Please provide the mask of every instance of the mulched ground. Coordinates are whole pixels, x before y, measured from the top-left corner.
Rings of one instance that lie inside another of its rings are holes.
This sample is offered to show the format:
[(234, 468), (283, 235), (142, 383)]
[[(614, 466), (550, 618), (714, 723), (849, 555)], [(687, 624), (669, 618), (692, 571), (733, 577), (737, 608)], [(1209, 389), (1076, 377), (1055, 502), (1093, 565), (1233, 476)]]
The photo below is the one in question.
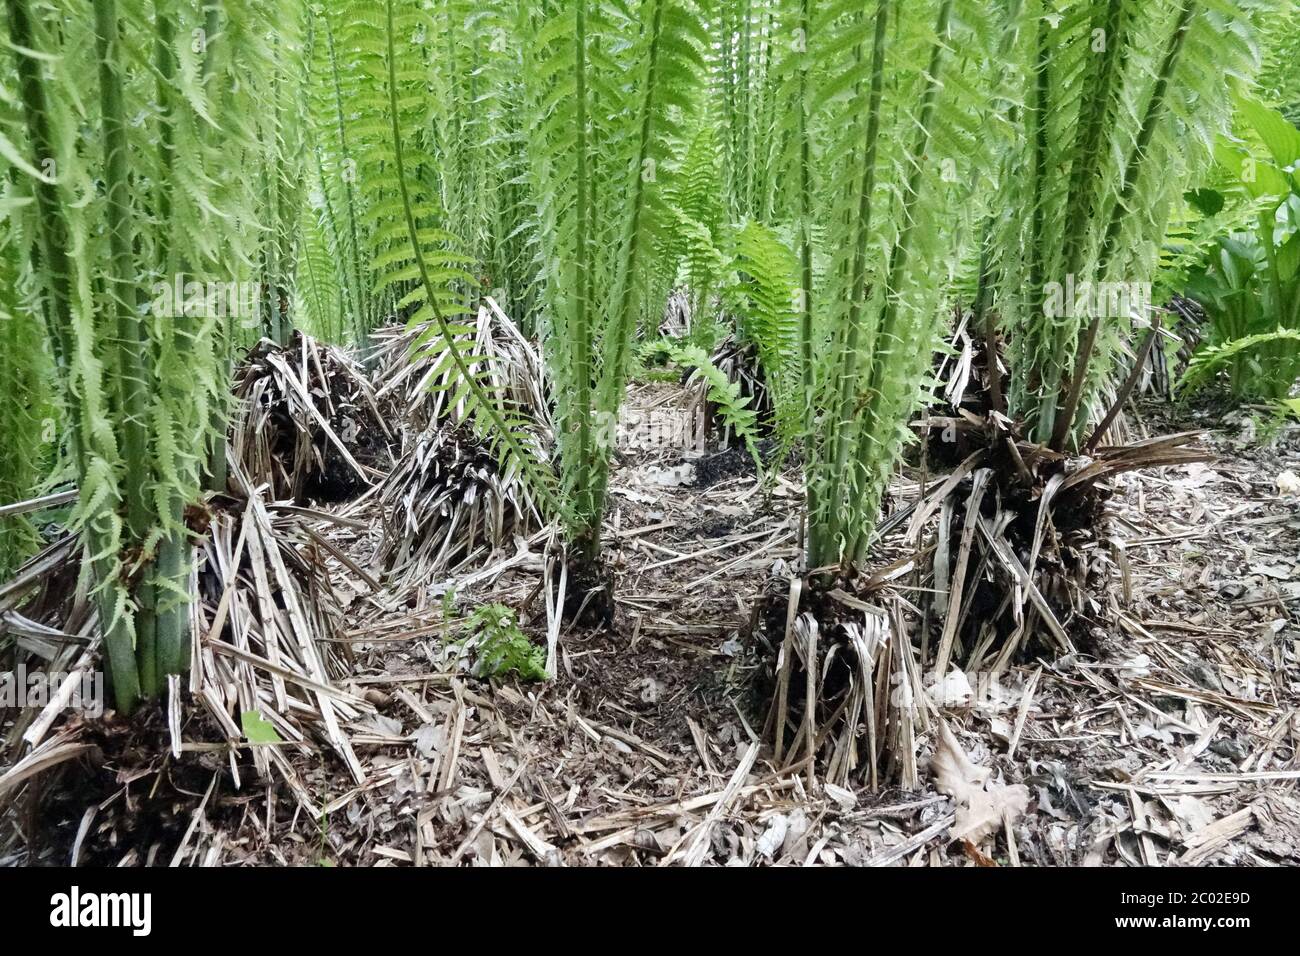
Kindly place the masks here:
[[(377, 710), (348, 732), (366, 775), (360, 786), (329, 751), (286, 752), (314, 813), (275, 779), (256, 782), (246, 761), (236, 790), (221, 735), (197, 716), (184, 726), (185, 753), (140, 761), (140, 733), (98, 730), (103, 769), (67, 763), (49, 776), (39, 805), (9, 811), (0, 861), (121, 863), (362, 865), (803, 864), (1007, 865), (1294, 864), (1300, 861), (1300, 624), (1300, 499), (1278, 493), (1278, 475), (1300, 469), (1300, 427), (1258, 446), (1248, 415), (1148, 406), (1130, 423), (1140, 435), (1206, 427), (1216, 461), (1120, 478), (1109, 502), (1116, 568), (1114, 589), (1096, 597), (1111, 626), (1098, 635), (1096, 654), (1023, 663), (991, 684), (974, 677), (969, 692), (931, 702), (931, 728), (921, 739), (919, 791), (825, 788), (815, 773), (780, 777), (756, 741), (763, 715), (747, 691), (755, 664), (744, 636), (756, 597), (776, 564), (796, 556), (798, 487), (785, 479), (764, 490), (741, 455), (684, 461), (675, 422), (679, 385), (635, 385), (612, 492), (608, 555), (617, 572), (617, 613), (613, 628), (570, 630), (560, 636), (557, 678), (548, 684), (484, 683), (459, 670), (439, 634), (446, 581), (416, 594), (371, 593), (340, 565), (339, 586), (353, 594), (347, 627), (357, 661), (349, 689)], [(938, 717), (946, 719), (973, 762), (1031, 790), (1028, 812), (978, 848), (948, 837), (953, 802), (933, 790), (928, 766)], [(521, 552), (454, 584), (459, 608), (496, 600), (522, 610), (527, 630), (545, 644), (544, 543), (539, 535)], [(366, 530), (332, 529), (333, 540), (359, 562), (373, 552), (379, 521)], [(891, 498), (900, 507), (915, 485), (902, 477)]]

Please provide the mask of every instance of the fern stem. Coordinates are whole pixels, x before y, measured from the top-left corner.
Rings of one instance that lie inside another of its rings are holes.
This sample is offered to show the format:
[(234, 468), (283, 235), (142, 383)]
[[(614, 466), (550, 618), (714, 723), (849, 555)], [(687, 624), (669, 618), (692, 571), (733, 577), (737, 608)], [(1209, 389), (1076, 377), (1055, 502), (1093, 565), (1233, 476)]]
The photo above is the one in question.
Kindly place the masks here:
[[(574, 285), (576, 296), (571, 361), (575, 370), (576, 384), (574, 405), (577, 417), (578, 447), (576, 469), (575, 510), (580, 526), (576, 546), (586, 562), (595, 562), (599, 548), (599, 516), (594, 516), (591, 440), (592, 395), (591, 366), (592, 339), (588, 311), (590, 290), (588, 285), (592, 268), (589, 231), (591, 210), (589, 191), (588, 165), (586, 63), (586, 0), (577, 0), (575, 7), (575, 80), (576, 244)], [(566, 422), (562, 427), (573, 428), (573, 422)]]
[(828, 478), (830, 489), (824, 500), (818, 499), (824, 512), (810, 516), (809, 562), (812, 567), (829, 566), (836, 558), (836, 540), (840, 525), (837, 507), (849, 457), (849, 436), (845, 433), (851, 426), (859, 363), (858, 352), (867, 295), (866, 264), (872, 214), (872, 196), (875, 185), (886, 47), (886, 33), (893, 0), (879, 0), (875, 16), (870, 85), (860, 175), (849, 290), (849, 307), (835, 381), (840, 388), (829, 421), (828, 456), (833, 463)]
[[(148, 494), (152, 478), (147, 425), (147, 371), (143, 360), (150, 349), (137, 308), (129, 189), (128, 152), (116, 0), (94, 0), (94, 7), (104, 145), (105, 217), (110, 253), (104, 293), (108, 300), (105, 312), (116, 317), (117, 337), (115, 353), (122, 450), (126, 466), (125, 487), (128, 526), (133, 545), (143, 546), (154, 522)], [(147, 577), (137, 589), (135, 623), (140, 690), (145, 697), (155, 696), (158, 689), (156, 647), (156, 602), (153, 584)], [(140, 560), (150, 560), (152, 555), (142, 555)]]
[(726, 173), (725, 196), (728, 212), (733, 219), (740, 219), (736, 170), (740, 157), (739, 138), (740, 125), (737, 121), (736, 98), (736, 59), (733, 44), (733, 21), (734, 11), (730, 4), (723, 4), (719, 14), (719, 32), (718, 43), (722, 82), (722, 106), (724, 117), (723, 127), (727, 135), (724, 150)]
[[(207, 460), (204, 464), (203, 487), (207, 490), (220, 493), (226, 490), (228, 477), (227, 448), (227, 410), (229, 402), (229, 389), (233, 368), (233, 356), (230, 331), (220, 321), (214, 327), (211, 346), (217, 366), (216, 392), (211, 396), (212, 406), (208, 425), (209, 441)], [(215, 38), (219, 35), (222, 18), (222, 0), (206, 0), (204, 10), (204, 31), (205, 39), (201, 75), (206, 92), (214, 67)]]
[[(183, 673), (187, 643), (187, 603), (180, 597), (185, 593), (188, 540), (184, 526), (185, 497), (181, 489), (173, 487), (168, 492), (167, 515), (153, 578), (151, 599), (154, 603), (154, 661), (148, 662), (148, 648), (139, 651), (143, 688), (166, 675)], [(158, 218), (161, 223), (170, 224), (172, 212), (171, 187), (175, 157), (174, 143), (175, 99), (173, 89), (176, 67), (173, 46), (175, 39), (175, 22), (168, 7), (170, 0), (155, 0), (155, 64), (158, 78), (160, 183)], [(176, 326), (169, 338), (174, 344), (177, 361), (188, 364), (194, 360), (193, 342), (197, 331), (189, 327), (183, 312), (173, 319)], [(173, 384), (170, 398), (177, 409), (185, 408), (193, 397)], [(181, 276), (189, 272), (189, 263), (178, 262), (175, 267)], [(170, 271), (170, 261), (163, 263), (164, 271)], [(160, 481), (166, 482), (167, 475), (158, 474)]]
[[(52, 339), (64, 395), (74, 401), (71, 364), (75, 350), (75, 333), (72, 325), (71, 266), (67, 252), (69, 246), (67, 226), (57, 184), (45, 179), (37, 179), (33, 185), (38, 213), (36, 227), (41, 259), (38, 275), (49, 299)], [(141, 694), (134, 653), (134, 640), (129, 618), (117, 612), (113, 594), (113, 560), (96, 516), (89, 515), (85, 525), (87, 548), (96, 582), (96, 598), (117, 709), (124, 714), (133, 710)], [(38, 49), (28, 0), (6, 0), (10, 36), (19, 83), (19, 94), (32, 155), (38, 165), (59, 155), (52, 133), (52, 122), (39, 60), (25, 52)], [(70, 415), (68, 425), (75, 463), (80, 477), (87, 475), (88, 453), (85, 433), (75, 413)]]
[[(918, 114), (917, 138), (908, 157), (909, 169), (907, 184), (903, 193), (902, 229), (890, 256), (882, 317), (872, 350), (866, 397), (867, 403), (865, 433), (858, 441), (859, 469), (864, 474), (872, 456), (879, 455), (884, 430), (895, 427), (895, 421), (882, 419), (879, 406), (885, 391), (887, 365), (900, 360), (892, 345), (896, 339), (901, 299), (912, 247), (919, 224), (917, 209), (922, 191), (926, 152), (931, 138), (933, 118), (949, 31), (953, 0), (942, 0), (938, 14), (935, 36)], [(845, 554), (851, 563), (847, 570), (860, 565), (866, 556), (878, 504), (876, 496), (870, 495), (865, 502), (869, 510), (850, 531)]]
[[(1115, 254), (1129, 204), (1135, 192), (1148, 147), (1163, 116), (1166, 95), (1196, 9), (1196, 3), (1191, 0), (1183, 0), (1165, 51), (1136, 140), (1128, 156), (1120, 191), (1113, 203), (1102, 243), (1095, 274), (1098, 281), (1104, 281)], [(1051, 441), (1053, 450), (1062, 451), (1074, 426), (1100, 327), (1101, 315), (1093, 315), (1077, 355), (1065, 398), (1058, 411)]]
[[(175, 40), (175, 24), (166, 7), (166, 0), (155, 0), (155, 67), (156, 73), (155, 92), (162, 120), (158, 125), (158, 142), (159, 164), (164, 173), (157, 184), (157, 217), (163, 223), (170, 222), (172, 209), (171, 197), (172, 181), (170, 174), (174, 160), (174, 145), (173, 108), (175, 66), (171, 48)], [(162, 267), (166, 271), (169, 245), (164, 241), (160, 257)]]
[[(655, 133), (654, 122), (659, 75), (659, 53), (665, 0), (646, 0), (653, 5), (650, 20), (646, 70), (639, 128), (639, 149), (632, 172), (631, 195), (631, 213), (623, 243), (624, 254), (620, 263), (614, 299), (616, 309), (614, 319), (606, 328), (604, 343), (606, 354), (599, 397), (601, 411), (611, 415), (616, 414), (626, 387), (628, 357), (635, 332), (638, 309), (637, 287), (642, 249), (642, 222), (647, 202), (644, 171)], [(605, 493), (608, 477), (608, 449), (597, 450), (602, 460), (597, 464), (598, 475), (591, 504), (597, 531), (603, 514)]]
[(340, 159), (344, 166), (344, 188), (350, 236), (354, 299), (354, 319), (359, 340), (370, 331), (368, 317), (368, 303), (362, 282), (361, 256), (357, 222), (356, 199), (352, 179), (351, 155), (349, 151), (343, 107), (344, 100), (332, 26), (328, 14), (325, 19), (328, 52), (335, 104), (335, 113), (340, 149)]
[[(327, 184), (321, 147), (317, 140), (313, 150), (316, 161), (317, 173), (325, 214), (324, 218), (328, 229), (330, 249), (334, 251), (335, 257), (341, 259), (344, 254), (344, 242)], [(342, 342), (344, 317), (342, 313), (350, 300), (354, 317), (358, 312), (355, 290), (351, 287), (351, 279), (346, 268), (337, 266), (336, 275), (341, 289), (339, 325), (336, 334), (337, 341)]]
[(812, 0), (800, 0), (800, 30), (805, 43), (804, 60), (799, 65), (798, 100), (796, 107), (796, 134), (799, 139), (800, 161), (799, 180), (800, 288), (800, 377), (805, 407), (804, 421), (806, 433), (811, 434), (815, 418), (813, 366), (813, 283), (811, 145), (808, 124), (807, 39), (811, 31)]
[(972, 325), (977, 335), (981, 335), (984, 341), (988, 382), (989, 402), (991, 410), (1003, 414), (1007, 411), (1002, 387), (997, 344), (997, 326), (990, 306), (994, 283), (993, 234), (996, 223), (996, 216), (992, 214), (986, 217), (981, 244), (979, 271), (972, 312)]
[[(811, 437), (814, 433), (816, 417), (814, 366), (813, 271), (812, 219), (813, 214), (811, 141), (808, 123), (808, 71), (810, 67), (807, 43), (811, 32), (812, 0), (800, 0), (799, 27), (804, 45), (802, 60), (798, 65), (799, 73), (795, 111), (799, 153), (799, 265), (800, 269), (799, 312), (799, 376), (801, 396), (804, 404), (802, 418), (804, 435)], [(808, 516), (820, 513), (819, 487), (817, 481), (805, 481), (806, 498), (800, 543), (806, 550), (810, 545)]]
[[(1050, 102), (1050, 28), (1043, 0), (1037, 22), (1033, 106), (1026, 111), (1026, 119), (1030, 125), (1033, 186), (1028, 255), (1028, 308), (1031, 315), (1038, 316), (1043, 309), (1046, 262), (1045, 208), (1047, 200), (1048, 168), (1048, 113)], [(1044, 432), (1051, 430), (1055, 396), (1043, 396), (1037, 427)], [(1046, 378), (1050, 381), (1058, 364), (1049, 362)]]
[(753, 213), (752, 190), (752, 179), (754, 142), (753, 135), (753, 119), (751, 105), (751, 64), (752, 0), (743, 0), (741, 11), (739, 56), (741, 72), (739, 79), (739, 92), (740, 100), (738, 111), (740, 122), (741, 147), (740, 184), (740, 209), (742, 218), (749, 218)]
[(106, 290), (109, 301), (105, 311), (116, 318), (119, 413), (122, 417), (123, 451), (128, 470), (127, 488), (128, 524), (135, 539), (142, 542), (147, 536), (152, 517), (146, 493), (149, 481), (141, 472), (149, 463), (146, 418), (147, 381), (144, 360), (148, 347), (136, 305), (135, 268), (133, 260), (126, 125), (124, 113), (116, 0), (94, 0), (103, 128), (106, 223), (110, 253)]

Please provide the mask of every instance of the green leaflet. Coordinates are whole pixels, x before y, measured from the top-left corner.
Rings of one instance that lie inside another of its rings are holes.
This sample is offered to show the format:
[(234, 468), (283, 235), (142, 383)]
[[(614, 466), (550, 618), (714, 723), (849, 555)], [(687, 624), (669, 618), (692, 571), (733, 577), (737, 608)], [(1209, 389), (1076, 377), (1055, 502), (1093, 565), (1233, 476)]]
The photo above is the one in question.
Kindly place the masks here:
[(500, 604), (489, 604), (477, 608), (464, 622), (463, 627), (468, 632), (461, 642), (473, 658), (472, 673), (479, 678), (505, 677), (512, 674), (525, 681), (544, 681), (550, 677), (546, 670), (546, 652), (544, 648), (534, 645), (519, 628), (513, 610)]
[(697, 346), (686, 346), (675, 349), (672, 354), (673, 361), (683, 367), (693, 369), (691, 379), (702, 378), (708, 386), (708, 400), (717, 407), (717, 411), (725, 425), (735, 431), (736, 435), (741, 438), (754, 461), (756, 470), (762, 472), (763, 466), (758, 450), (757, 414), (749, 407), (749, 398), (741, 395), (739, 383), (731, 381), (726, 374), (712, 363), (707, 353)]
[(251, 744), (273, 744), (284, 743), (282, 738), (271, 723), (264, 719), (258, 710), (241, 711), (240, 719), (241, 728), (247, 741)]

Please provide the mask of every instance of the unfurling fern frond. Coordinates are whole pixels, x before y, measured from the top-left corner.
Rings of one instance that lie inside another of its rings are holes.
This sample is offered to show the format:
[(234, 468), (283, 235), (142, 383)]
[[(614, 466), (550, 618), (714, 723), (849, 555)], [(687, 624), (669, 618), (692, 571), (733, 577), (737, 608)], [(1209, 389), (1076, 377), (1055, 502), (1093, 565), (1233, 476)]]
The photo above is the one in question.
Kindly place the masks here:
[(728, 310), (734, 315), (742, 336), (756, 347), (765, 382), (771, 394), (775, 428), (782, 451), (780, 459), (798, 437), (805, 414), (805, 398), (801, 389), (801, 318), (803, 293), (800, 288), (799, 261), (772, 229), (755, 222), (748, 222), (736, 234), (734, 260), (735, 280), (723, 298)]

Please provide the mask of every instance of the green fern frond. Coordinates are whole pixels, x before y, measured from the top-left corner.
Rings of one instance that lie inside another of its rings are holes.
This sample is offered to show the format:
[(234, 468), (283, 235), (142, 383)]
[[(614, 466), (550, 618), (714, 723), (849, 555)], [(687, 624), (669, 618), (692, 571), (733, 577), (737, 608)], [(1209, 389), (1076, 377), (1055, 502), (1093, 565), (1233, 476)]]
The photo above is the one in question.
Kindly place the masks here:
[(739, 383), (731, 380), (726, 373), (712, 363), (707, 353), (697, 346), (685, 346), (674, 349), (672, 356), (674, 362), (684, 368), (692, 369), (690, 381), (703, 380), (707, 386), (707, 397), (726, 427), (730, 428), (742, 441), (754, 461), (756, 469), (761, 471), (763, 466), (758, 449), (759, 438), (757, 416), (750, 406), (749, 396), (742, 396)]
[(503, 677), (512, 674), (525, 681), (546, 681), (550, 676), (546, 670), (546, 650), (531, 642), (518, 626), (515, 614), (510, 608), (500, 604), (488, 604), (477, 608), (463, 623), (463, 629), (468, 633), (461, 641), (466, 651), (473, 659), (471, 674), (481, 678)]
[(384, 85), (389, 101), (391, 160), (407, 226), (409, 249), (419, 277), (419, 288), (407, 297), (422, 304), (411, 323), (433, 322), (459, 375), (458, 386), (461, 390), (453, 398), (453, 403), (466, 407), (466, 416), (477, 423), (493, 450), (506, 465), (503, 471), (517, 473), (528, 482), (531, 494), (552, 514), (563, 514), (553, 489), (549, 464), (527, 449), (528, 435), (525, 421), (512, 417), (504, 402), (492, 400), (479, 376), (472, 371), (449, 323), (420, 241), (421, 229), (417, 222), (401, 124), (400, 95), (402, 74), (398, 71), (396, 46), (399, 27), (409, 28), (420, 19), (409, 15), (404, 18), (396, 16), (395, 0), (387, 0), (384, 30), (384, 62), (387, 68)]
[(1204, 385), (1216, 374), (1227, 367), (1238, 358), (1265, 347), (1282, 342), (1300, 342), (1300, 329), (1279, 328), (1273, 331), (1249, 335), (1225, 343), (1205, 345), (1194, 354), (1177, 386), (1179, 391), (1189, 391)]
[(734, 282), (723, 297), (729, 311), (734, 315), (742, 337), (756, 346), (765, 381), (772, 395), (774, 411), (774, 426), (781, 451), (776, 460), (783, 459), (802, 431), (806, 413), (806, 404), (802, 386), (801, 316), (804, 294), (800, 288), (799, 263), (792, 251), (773, 230), (755, 221), (741, 227), (735, 237)]

